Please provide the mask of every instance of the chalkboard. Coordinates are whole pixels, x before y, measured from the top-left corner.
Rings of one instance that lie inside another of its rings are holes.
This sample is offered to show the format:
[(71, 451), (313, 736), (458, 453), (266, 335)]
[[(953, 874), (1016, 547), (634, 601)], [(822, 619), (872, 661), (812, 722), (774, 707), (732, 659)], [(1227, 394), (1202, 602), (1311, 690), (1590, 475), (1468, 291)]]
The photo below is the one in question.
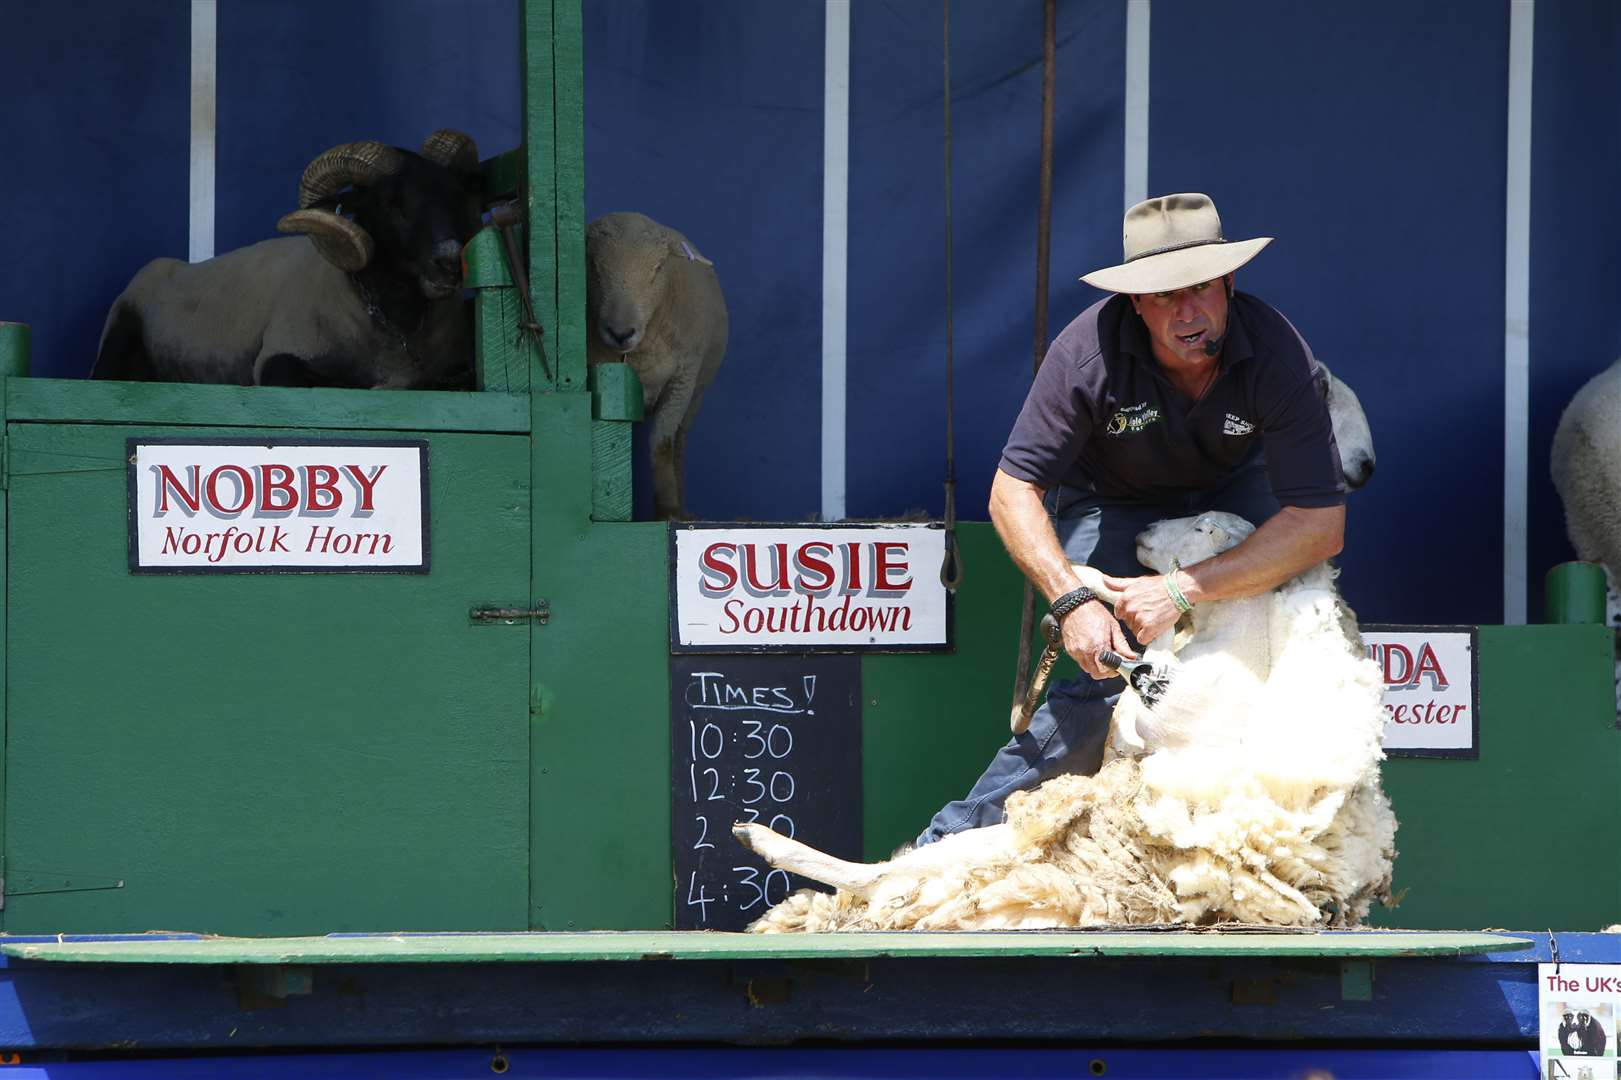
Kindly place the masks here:
[(739, 844), (730, 831), (734, 821), (757, 821), (839, 858), (861, 858), (861, 784), (860, 657), (847, 655), (754, 654), (733, 656), (673, 656), (671, 661), (673, 902), (675, 929), (740, 930), (790, 893), (804, 887), (826, 887), (770, 867)]

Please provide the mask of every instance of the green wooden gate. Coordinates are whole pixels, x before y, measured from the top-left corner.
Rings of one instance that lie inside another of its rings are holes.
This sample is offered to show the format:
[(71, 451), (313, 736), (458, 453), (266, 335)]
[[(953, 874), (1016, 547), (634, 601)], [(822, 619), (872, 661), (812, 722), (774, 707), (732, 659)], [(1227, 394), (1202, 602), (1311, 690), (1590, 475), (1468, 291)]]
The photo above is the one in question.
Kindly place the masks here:
[[(181, 927), (212, 932), (311, 933), (338, 927), (516, 929), (528, 926), (529, 641), (524, 625), (473, 623), (471, 606), (523, 603), (529, 596), (529, 441), (523, 432), (501, 431), (498, 414), (480, 431), (145, 425), (38, 418), (9, 421), (8, 709), (12, 715), (6, 757), (6, 929), (13, 934), (79, 928)], [(135, 575), (127, 569), (125, 438), (179, 436), (264, 439), (421, 437), (428, 441), (433, 572), (427, 574)]]

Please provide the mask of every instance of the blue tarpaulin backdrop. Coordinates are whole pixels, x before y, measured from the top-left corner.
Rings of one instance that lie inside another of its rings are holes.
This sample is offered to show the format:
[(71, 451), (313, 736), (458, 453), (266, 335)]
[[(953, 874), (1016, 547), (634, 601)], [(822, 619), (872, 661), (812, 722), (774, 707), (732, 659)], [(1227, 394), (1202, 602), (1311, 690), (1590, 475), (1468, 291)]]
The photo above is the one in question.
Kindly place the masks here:
[[(1370, 0), (1351, 6), (1279, 0), (1160, 0), (1152, 6), (1148, 190), (1211, 193), (1230, 237), (1276, 236), (1240, 283), (1284, 311), (1363, 400), (1379, 447), (1379, 473), (1352, 501), (1342, 587), (1366, 621), (1495, 622), (1503, 618), (1504, 275), (1509, 33), (1508, 0)], [(717, 264), (732, 313), (731, 348), (689, 444), (689, 503), (704, 518), (804, 519), (820, 509), (824, 3), (820, 0), (585, 0), (587, 214), (636, 209), (684, 230)], [(78, 378), (89, 369), (108, 304), (145, 260), (188, 253), (190, 2), (15, 4), (0, 13), (0, 116), (9, 152), (0, 166), (0, 222), (13, 255), (0, 266), (0, 317), (34, 325), (34, 375)], [(272, 236), (307, 159), (334, 142), (371, 137), (413, 147), (436, 126), (467, 129), (487, 155), (517, 144), (520, 114), (515, 0), (218, 0), (216, 251)], [(945, 334), (941, 4), (922, 0), (858, 0), (850, 6), (847, 508), (851, 517), (941, 511), (945, 459)], [(1621, 354), (1621, 66), (1621, 7), (1608, 0), (1544, 0), (1536, 6), (1532, 122), (1529, 611), (1537, 617), (1542, 573), (1569, 553), (1546, 450), (1560, 411), (1580, 384)], [(1031, 373), (1042, 27), (1041, 0), (957, 0), (952, 9), (956, 441), (962, 518), (982, 519), (990, 475)], [(1123, 175), (1126, 0), (1065, 0), (1059, 6), (1051, 333), (1098, 296), (1075, 277), (1118, 258)]]

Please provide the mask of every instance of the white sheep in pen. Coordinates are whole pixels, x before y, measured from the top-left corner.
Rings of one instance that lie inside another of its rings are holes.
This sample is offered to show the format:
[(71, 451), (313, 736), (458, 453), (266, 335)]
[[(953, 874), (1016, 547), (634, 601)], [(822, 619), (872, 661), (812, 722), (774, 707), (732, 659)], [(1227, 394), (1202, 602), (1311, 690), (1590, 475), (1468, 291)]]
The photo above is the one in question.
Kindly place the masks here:
[[(1552, 479), (1564, 506), (1568, 536), (1580, 559), (1603, 565), (1608, 581), (1607, 620), (1612, 629), (1621, 630), (1621, 359), (1585, 383), (1567, 406), (1557, 426), (1552, 445), (1551, 464)], [(1616, 667), (1617, 713), (1621, 717), (1621, 656)]]
[(1356, 393), (1319, 361), (1322, 378), (1321, 383), (1339, 453), (1343, 477), (1349, 489), (1355, 490), (1365, 485), (1375, 469), (1376, 459), (1369, 423)]
[(729, 332), (726, 304), (713, 266), (682, 234), (639, 213), (610, 213), (591, 222), (586, 231), (588, 362), (627, 362), (642, 382), (648, 422), (655, 515), (661, 518), (679, 518), (685, 515), (684, 460), (686, 436), (703, 398), (723, 359)]
[[(1008, 799), (1006, 823), (952, 835), (879, 864), (844, 863), (754, 823), (733, 827), (740, 841), (771, 864), (837, 887), (834, 895), (802, 889), (750, 926), (756, 933), (856, 929), (1023, 929), (1107, 925), (1253, 923), (1304, 927), (1357, 924), (1375, 900), (1388, 900), (1396, 821), (1379, 783), (1382, 681), (1324, 564), (1255, 599), (1200, 605), (1162, 701), (1151, 711), (1128, 689), (1116, 713), (1109, 757), (1096, 777), (1060, 776)], [(1161, 573), (1173, 557), (1188, 565), (1237, 544), (1253, 527), (1229, 514), (1209, 513), (1157, 525), (1139, 537), (1139, 557)], [(1146, 659), (1167, 662), (1170, 632), (1145, 651)]]

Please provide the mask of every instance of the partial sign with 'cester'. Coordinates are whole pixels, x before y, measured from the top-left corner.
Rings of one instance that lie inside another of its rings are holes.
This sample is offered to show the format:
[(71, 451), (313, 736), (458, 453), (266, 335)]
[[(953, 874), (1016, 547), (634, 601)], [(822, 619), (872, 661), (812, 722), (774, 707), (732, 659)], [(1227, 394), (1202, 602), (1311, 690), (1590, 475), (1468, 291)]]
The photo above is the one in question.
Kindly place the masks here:
[(1379, 663), (1385, 686), (1383, 702), (1386, 714), (1383, 746), (1390, 756), (1478, 758), (1479, 752), (1478, 669), (1478, 633), (1473, 626), (1363, 626), (1362, 636), (1370, 657)]
[(428, 572), (427, 443), (322, 441), (272, 443), (233, 441), (129, 440), (129, 539), (131, 571), (146, 573), (251, 572)]
[(672, 526), (671, 648), (675, 652), (830, 651), (947, 651), (951, 647), (948, 593), (939, 580), (946, 535), (940, 527), (928, 525), (832, 525), (805, 527), (778, 525), (705, 525)]

